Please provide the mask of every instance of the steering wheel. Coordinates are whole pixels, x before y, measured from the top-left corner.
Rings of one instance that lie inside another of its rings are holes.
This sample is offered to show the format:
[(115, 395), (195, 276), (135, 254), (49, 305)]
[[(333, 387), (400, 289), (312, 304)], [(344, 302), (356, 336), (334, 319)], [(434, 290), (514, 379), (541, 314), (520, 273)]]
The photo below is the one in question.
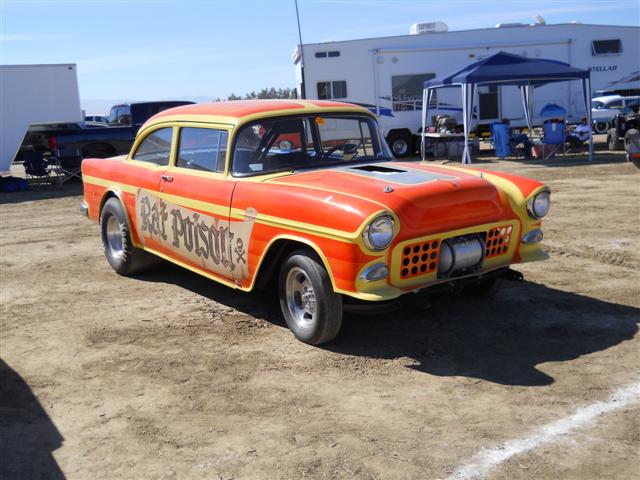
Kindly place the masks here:
[(358, 145), (354, 143), (343, 143), (345, 144), (335, 146), (331, 148), (324, 154), (323, 159), (327, 159), (334, 153), (339, 150), (343, 150), (343, 154), (351, 154), (355, 155), (351, 158), (354, 159), (357, 154)]

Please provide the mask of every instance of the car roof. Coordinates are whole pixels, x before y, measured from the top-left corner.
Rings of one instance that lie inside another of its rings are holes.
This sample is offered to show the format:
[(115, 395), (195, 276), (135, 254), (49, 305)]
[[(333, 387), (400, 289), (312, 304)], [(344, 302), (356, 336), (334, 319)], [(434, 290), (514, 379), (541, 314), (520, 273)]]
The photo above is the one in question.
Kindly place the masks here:
[(347, 112), (371, 114), (367, 109), (356, 105), (343, 102), (320, 100), (280, 100), (271, 99), (267, 100), (244, 100), (204, 103), (181, 106), (165, 110), (155, 115), (146, 123), (145, 127), (159, 123), (178, 121), (193, 121), (231, 124), (236, 125), (260, 118), (292, 114), (297, 114), (331, 112)]

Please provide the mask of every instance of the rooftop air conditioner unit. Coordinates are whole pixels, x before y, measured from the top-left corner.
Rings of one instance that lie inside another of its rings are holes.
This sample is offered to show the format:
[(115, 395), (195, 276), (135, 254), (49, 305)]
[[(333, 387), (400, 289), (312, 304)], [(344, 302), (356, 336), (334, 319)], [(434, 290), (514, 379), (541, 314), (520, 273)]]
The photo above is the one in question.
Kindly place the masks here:
[(434, 22), (424, 23), (418, 23), (411, 25), (409, 33), (412, 35), (418, 35), (432, 33), (443, 33), (448, 31), (448, 27), (446, 23), (439, 21)]

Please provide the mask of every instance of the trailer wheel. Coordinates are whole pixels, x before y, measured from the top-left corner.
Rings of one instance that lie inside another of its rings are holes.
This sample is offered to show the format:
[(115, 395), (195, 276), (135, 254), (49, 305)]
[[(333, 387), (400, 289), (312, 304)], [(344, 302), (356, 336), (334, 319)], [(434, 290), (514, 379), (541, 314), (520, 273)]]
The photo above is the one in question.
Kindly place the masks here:
[(405, 134), (392, 134), (388, 139), (388, 143), (395, 157), (399, 158), (403, 158), (411, 155), (414, 151), (414, 142), (411, 135)]
[(603, 134), (607, 133), (607, 132), (611, 126), (609, 122), (601, 121), (600, 122), (596, 122), (593, 127), (594, 132), (597, 134)]

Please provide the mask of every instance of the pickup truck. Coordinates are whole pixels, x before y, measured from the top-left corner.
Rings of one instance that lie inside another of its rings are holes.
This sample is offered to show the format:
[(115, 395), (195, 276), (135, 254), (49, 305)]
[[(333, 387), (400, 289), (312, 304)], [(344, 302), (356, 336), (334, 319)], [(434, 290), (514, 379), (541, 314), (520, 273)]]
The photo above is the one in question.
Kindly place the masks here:
[(136, 135), (143, 123), (154, 115), (164, 110), (175, 107), (195, 103), (186, 101), (161, 101), (159, 102), (144, 102), (116, 105), (112, 107), (107, 126), (103, 127), (96, 125), (81, 124), (59, 125), (44, 125), (32, 126), (27, 133), (22, 146), (41, 151), (64, 149), (78, 150), (84, 157), (105, 158), (126, 153), (130, 150)]

